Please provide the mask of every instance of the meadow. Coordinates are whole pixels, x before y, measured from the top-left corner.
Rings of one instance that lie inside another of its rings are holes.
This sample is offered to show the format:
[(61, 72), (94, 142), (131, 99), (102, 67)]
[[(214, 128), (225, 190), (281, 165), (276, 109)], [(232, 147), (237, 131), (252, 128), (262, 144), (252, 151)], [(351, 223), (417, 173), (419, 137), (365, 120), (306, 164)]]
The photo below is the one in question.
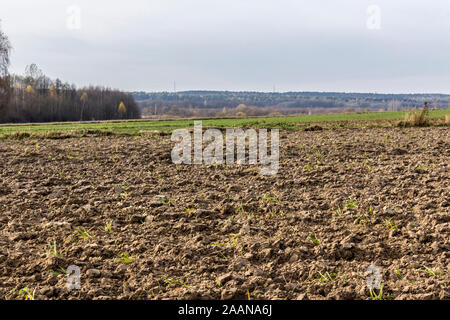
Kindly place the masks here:
[[(90, 131), (96, 133), (126, 135), (138, 135), (146, 131), (158, 131), (169, 132), (176, 129), (189, 127), (193, 127), (194, 119), (176, 119), (174, 120), (145, 120), (101, 121), (57, 123), (21, 124), (6, 124), (0, 125), (0, 137), (36, 135), (44, 135), (47, 133), (56, 134), (72, 132), (71, 133)], [(293, 129), (300, 129), (306, 127), (312, 123), (326, 123), (326, 126), (333, 127), (342, 126), (346, 127), (353, 126), (365, 126), (369, 124), (376, 126), (388, 122), (404, 119), (407, 112), (374, 112), (370, 113), (345, 113), (271, 117), (245, 118), (209, 119), (201, 119), (204, 127), (215, 127), (219, 128), (238, 127)], [(433, 119), (443, 118), (450, 115), (450, 109), (429, 110), (428, 118)]]

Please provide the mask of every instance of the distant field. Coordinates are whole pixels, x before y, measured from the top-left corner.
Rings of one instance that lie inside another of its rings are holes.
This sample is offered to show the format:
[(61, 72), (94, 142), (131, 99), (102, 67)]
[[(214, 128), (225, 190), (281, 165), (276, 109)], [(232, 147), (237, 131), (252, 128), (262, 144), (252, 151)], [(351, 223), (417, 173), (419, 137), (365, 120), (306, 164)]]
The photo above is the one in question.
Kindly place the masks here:
[[(42, 134), (47, 132), (54, 133), (61, 133), (71, 131), (93, 130), (97, 132), (102, 132), (114, 134), (123, 134), (134, 135), (138, 134), (142, 131), (156, 130), (161, 131), (171, 131), (180, 128), (184, 128), (193, 126), (194, 119), (184, 120), (149, 120), (127, 121), (97, 121), (77, 123), (76, 122), (64, 123), (38, 124), (16, 124), (0, 125), (0, 136), (4, 137), (13, 134), (27, 133), (32, 134)], [(203, 120), (203, 127), (218, 127), (222, 128), (231, 127), (279, 128), (280, 129), (297, 129), (301, 126), (310, 123), (366, 121), (385, 120), (399, 120), (404, 118), (406, 112), (373, 112), (371, 113), (327, 114), (257, 118), (211, 119)], [(442, 118), (450, 114), (450, 109), (440, 109), (438, 110), (432, 110), (428, 113), (430, 118)]]

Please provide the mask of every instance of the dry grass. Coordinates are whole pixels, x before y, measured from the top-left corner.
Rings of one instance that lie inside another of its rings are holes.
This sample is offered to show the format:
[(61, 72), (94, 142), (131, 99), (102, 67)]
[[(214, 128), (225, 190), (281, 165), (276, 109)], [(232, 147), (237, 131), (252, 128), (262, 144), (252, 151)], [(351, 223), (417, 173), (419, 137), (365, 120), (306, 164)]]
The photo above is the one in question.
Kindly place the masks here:
[(414, 112), (408, 113), (405, 115), (405, 119), (399, 123), (399, 126), (410, 127), (412, 127), (425, 126), (429, 124), (429, 120), (426, 117), (428, 113), (428, 104), (429, 103), (425, 102), (423, 108), (418, 112)]
[(450, 124), (450, 115), (446, 115), (445, 118), (445, 124)]

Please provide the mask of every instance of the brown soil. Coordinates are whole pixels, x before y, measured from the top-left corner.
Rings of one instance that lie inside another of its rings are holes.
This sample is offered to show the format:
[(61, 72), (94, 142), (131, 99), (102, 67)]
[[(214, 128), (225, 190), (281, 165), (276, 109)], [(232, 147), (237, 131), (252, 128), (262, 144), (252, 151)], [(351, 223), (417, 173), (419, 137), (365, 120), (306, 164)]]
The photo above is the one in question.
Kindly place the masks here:
[[(381, 269), (384, 299), (450, 299), (450, 293), (450, 196), (450, 151), (449, 128), (383, 128), (324, 130), (281, 133), (280, 169), (276, 176), (260, 176), (258, 167), (249, 165), (172, 165), (170, 154), (173, 144), (168, 136), (144, 137), (91, 137), (61, 140), (27, 139), (20, 141), (0, 140), (0, 299), (26, 298), (22, 288), (27, 288), (38, 299), (245, 299), (332, 299), (367, 299), (370, 295), (366, 282), (368, 266), (374, 265)], [(81, 267), (81, 290), (70, 290), (65, 286), (68, 275), (63, 272), (70, 264)], [(57, 257), (50, 252), (49, 243), (56, 243)], [(111, 221), (111, 231), (104, 229)], [(83, 236), (80, 227), (89, 233)]]

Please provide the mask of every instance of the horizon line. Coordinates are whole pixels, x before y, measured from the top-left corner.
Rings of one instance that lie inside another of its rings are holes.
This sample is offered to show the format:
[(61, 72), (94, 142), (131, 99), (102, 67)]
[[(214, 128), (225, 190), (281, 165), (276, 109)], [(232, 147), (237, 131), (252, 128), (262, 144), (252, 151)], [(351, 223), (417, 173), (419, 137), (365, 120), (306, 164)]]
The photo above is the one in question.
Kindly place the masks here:
[(266, 91), (244, 90), (228, 90), (206, 89), (192, 89), (188, 90), (183, 90), (173, 91), (167, 90), (157, 91), (135, 90), (125, 90), (126, 92), (133, 93), (159, 93), (178, 94), (182, 93), (203, 92), (216, 92), (239, 93), (254, 93), (275, 94), (298, 93), (309, 93), (332, 94), (356, 94), (379, 95), (437, 95), (450, 96), (450, 93), (442, 93), (438, 92), (430, 93), (423, 92), (407, 93), (397, 92), (399, 93), (377, 92), (341, 91)]

